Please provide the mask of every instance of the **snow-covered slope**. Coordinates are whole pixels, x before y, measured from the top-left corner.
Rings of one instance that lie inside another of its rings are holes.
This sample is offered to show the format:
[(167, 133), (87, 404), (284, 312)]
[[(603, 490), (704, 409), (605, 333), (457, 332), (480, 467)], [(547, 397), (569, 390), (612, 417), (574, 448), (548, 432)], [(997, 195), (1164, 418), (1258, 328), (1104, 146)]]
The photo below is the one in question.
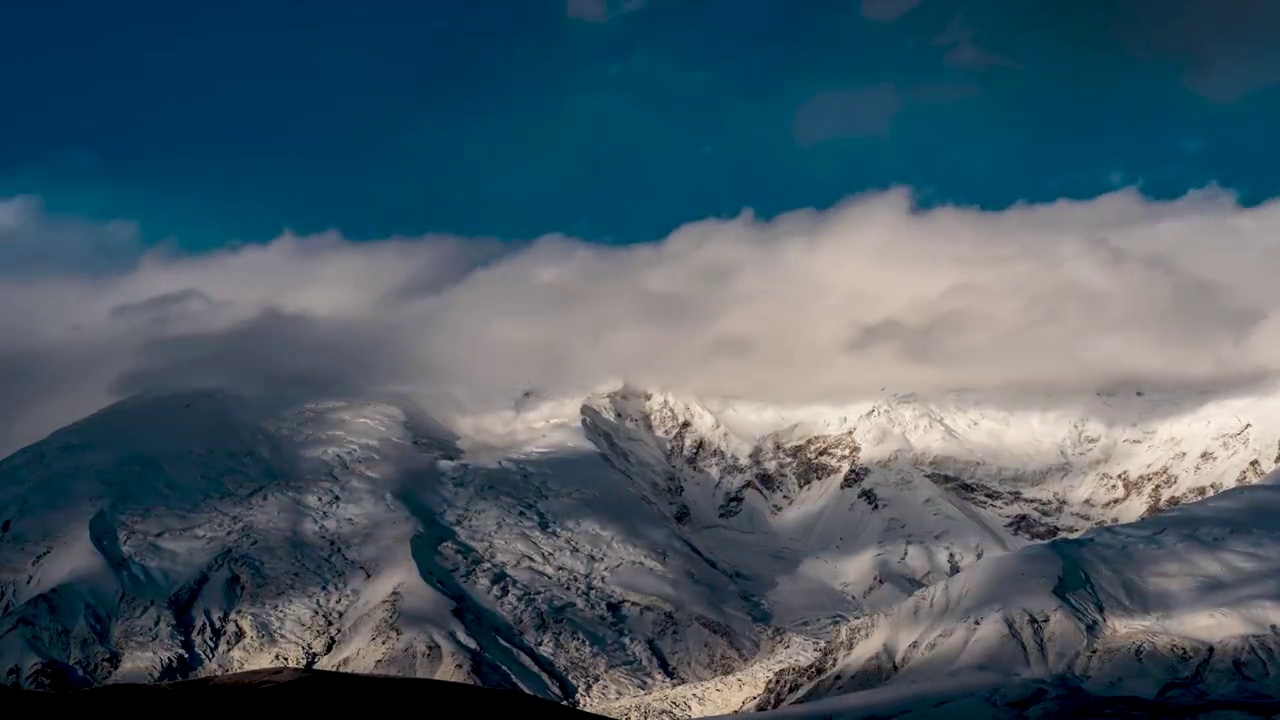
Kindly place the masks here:
[[(31, 686), (187, 677), (278, 665), (424, 676), (523, 688), (542, 696), (641, 715), (622, 700), (644, 694), (687, 715), (721, 710), (796, 648), (796, 634), (820, 638), (851, 619), (886, 610), (975, 563), (1046, 539), (1137, 518), (1261, 478), (1275, 464), (1280, 435), (1280, 402), (1259, 398), (1198, 403), (1146, 395), (1100, 396), (1071, 410), (997, 410), (959, 395), (938, 403), (898, 396), (856, 407), (778, 409), (623, 390), (552, 402), (530, 393), (505, 414), (434, 421), (406, 399), (319, 402), (289, 409), (216, 393), (138, 397), (114, 405), (0, 462), (0, 671), (7, 683)], [(663, 691), (679, 683), (700, 683), (684, 694)]]
[(583, 409), (586, 431), (612, 462), (703, 547), (743, 575), (742, 582), (767, 600), (773, 622), (795, 629), (813, 629), (837, 616), (858, 615), (892, 606), (914, 592), (951, 576), (977, 559), (1100, 525), (1129, 521), (1233, 487), (1256, 482), (1280, 460), (1280, 403), (1270, 400), (1221, 401), (1184, 411), (1168, 399), (1135, 394), (1127, 398), (1098, 397), (1094, 407), (1059, 412), (1001, 411), (956, 398), (942, 404), (900, 396), (858, 408), (815, 408), (786, 412), (737, 404), (719, 407), (683, 402), (668, 395), (620, 392), (592, 399)]
[(0, 665), (9, 681), (27, 685), (184, 677), (275, 665), (402, 674), (520, 687), (540, 695), (570, 701), (643, 689), (669, 677), (698, 680), (733, 668), (756, 655), (764, 634), (729, 578), (710, 566), (657, 516), (644, 513), (623, 483), (614, 482), (599, 454), (571, 448), (551, 455), (514, 456), (496, 465), (465, 465), (455, 438), (393, 404), (332, 402), (273, 416), (227, 396), (199, 394), (133, 400), (114, 406), (9, 458), (0, 469), (3, 517), (0, 539)]
[(1235, 489), (1134, 523), (1093, 530), (1075, 539), (1061, 539), (985, 560), (889, 610), (857, 620), (840, 630), (812, 663), (779, 672), (755, 706), (763, 710), (821, 700), (814, 712), (858, 708), (863, 690), (901, 688), (898, 697), (919, 704), (918, 694), (937, 693), (939, 679), (966, 684), (965, 695), (977, 689), (1005, 688), (982, 699), (993, 709), (1033, 698), (1035, 705), (1051, 694), (1125, 696), (1167, 700), (1275, 698), (1280, 691), (1280, 472), (1257, 486)]

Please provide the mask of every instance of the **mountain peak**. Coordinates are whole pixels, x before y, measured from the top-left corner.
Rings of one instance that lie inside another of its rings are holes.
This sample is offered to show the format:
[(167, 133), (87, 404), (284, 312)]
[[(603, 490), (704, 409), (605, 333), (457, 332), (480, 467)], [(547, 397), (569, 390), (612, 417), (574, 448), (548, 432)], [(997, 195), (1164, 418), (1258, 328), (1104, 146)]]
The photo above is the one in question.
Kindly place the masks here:
[[(740, 706), (764, 690), (765, 679), (788, 663), (808, 663), (813, 642), (834, 642), (820, 657), (843, 659), (857, 645), (857, 679), (845, 675), (824, 685), (790, 686), (782, 675), (768, 695), (778, 703), (958, 668), (960, 625), (1025, 588), (1035, 602), (1013, 614), (985, 616), (977, 639), (1006, 627), (1027, 645), (1039, 668), (1061, 667), (1058, 650), (1035, 651), (1037, 632), (1091, 636), (1089, 621), (1109, 632), (1173, 632), (1119, 600), (1128, 580), (1106, 576), (1089, 550), (1111, 539), (1161, 545), (1152, 524), (1122, 525), (1146, 516), (1177, 519), (1182, 508), (1227, 490), (1274, 482), (1280, 460), (1280, 404), (1271, 398), (1225, 400), (1175, 413), (1158, 397), (1125, 399), (1163, 412), (1096, 414), (1084, 405), (1063, 410), (993, 407), (957, 395), (933, 401), (907, 394), (851, 406), (783, 408), (622, 387), (570, 401), (536, 397), (491, 416), (455, 417), (439, 424), (407, 399), (339, 399), (284, 408), (257, 399), (206, 392), (130, 397), (0, 462), (0, 670), (22, 685), (184, 678), (282, 664), (468, 680), (598, 707), (684, 685)], [(1177, 569), (1212, 580), (1211, 561), (1253, 566), (1241, 546)], [(1176, 529), (1183, 543), (1219, 544), (1222, 527), (1205, 522), (1197, 535), (1185, 522)], [(936, 618), (937, 636), (918, 634), (914, 618)], [(1143, 556), (1148, 585), (1166, 581), (1154, 574), (1158, 555)], [(1172, 645), (1143, 645), (1164, 659)]]

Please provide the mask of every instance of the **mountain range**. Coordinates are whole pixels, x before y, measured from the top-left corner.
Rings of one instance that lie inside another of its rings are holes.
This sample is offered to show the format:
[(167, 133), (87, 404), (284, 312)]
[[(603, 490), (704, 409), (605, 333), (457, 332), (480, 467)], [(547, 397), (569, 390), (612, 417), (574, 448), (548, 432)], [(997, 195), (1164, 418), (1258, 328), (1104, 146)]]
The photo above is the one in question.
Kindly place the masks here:
[(850, 406), (783, 408), (622, 387), (567, 400), (526, 393), (505, 412), (440, 419), (409, 397), (336, 399), (299, 405), (212, 391), (141, 395), (124, 399), (0, 461), (0, 675), (7, 686), (59, 689), (194, 679), (278, 667), (449, 680), (523, 692), (617, 718), (677, 718), (749, 711), (804, 717), (957, 709), (975, 717), (1044, 716), (1111, 697), (1185, 709), (1229, 701), (1264, 708), (1277, 693), (1272, 671), (1279, 646), (1280, 492), (1269, 473), (1280, 463), (1280, 396), (1229, 397), (1129, 390), (1076, 399), (994, 404), (962, 393), (933, 398), (894, 394)]

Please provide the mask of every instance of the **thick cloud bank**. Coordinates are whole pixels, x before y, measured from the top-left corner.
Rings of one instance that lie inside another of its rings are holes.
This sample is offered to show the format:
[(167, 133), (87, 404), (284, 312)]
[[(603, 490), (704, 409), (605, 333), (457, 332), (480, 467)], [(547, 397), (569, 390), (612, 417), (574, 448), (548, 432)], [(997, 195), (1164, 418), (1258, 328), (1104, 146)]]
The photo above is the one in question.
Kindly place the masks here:
[[(296, 237), (199, 256), (143, 255), (130, 270), (89, 272), (71, 258), (65, 272), (0, 273), (0, 452), (11, 450), (126, 393), (194, 384), (313, 397), (394, 389), (419, 392), (448, 412), (508, 408), (527, 389), (548, 396), (585, 392), (621, 380), (701, 395), (790, 403), (856, 400), (888, 390), (929, 393), (952, 389), (1070, 393), (1135, 382), (1217, 390), (1270, 381), (1280, 369), (1280, 203), (1244, 210), (1227, 194), (1208, 190), (1160, 204), (1126, 191), (1093, 199), (989, 212), (949, 208), (913, 213), (908, 192), (896, 191), (856, 198), (830, 211), (798, 211), (766, 223), (746, 217), (686, 225), (660, 243), (612, 248), (555, 236), (516, 246), (438, 236), (353, 244), (336, 235)], [(0, 202), (8, 233), (31, 248), (33, 233), (57, 226), (59, 248), (75, 247), (67, 232), (84, 233), (83, 252), (93, 253), (97, 227), (49, 222), (24, 199)], [(10, 252), (0, 243), (0, 268)]]

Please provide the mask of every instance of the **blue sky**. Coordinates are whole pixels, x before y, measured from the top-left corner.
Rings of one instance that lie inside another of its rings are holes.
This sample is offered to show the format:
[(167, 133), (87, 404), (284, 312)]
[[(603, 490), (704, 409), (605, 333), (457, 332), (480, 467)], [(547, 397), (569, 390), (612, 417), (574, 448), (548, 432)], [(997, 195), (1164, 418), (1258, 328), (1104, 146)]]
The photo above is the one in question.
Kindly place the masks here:
[(1280, 145), (1271, 139), (1280, 109), (1280, 62), (1266, 40), (1280, 13), (1260, 2), (1185, 0), (1038, 0), (963, 3), (944, 0), (361, 0), (272, 0), (177, 3), (50, 0), (7, 8), (0, 40), (0, 65), (6, 68), (0, 116), (0, 195), (35, 194), (54, 212), (94, 219), (136, 219), (148, 243), (171, 237), (189, 250), (336, 227), (358, 239), (439, 232), (521, 239), (557, 231), (615, 244), (659, 239), (684, 222), (751, 208), (764, 217), (798, 207), (828, 205), (851, 193), (898, 184), (914, 187), (921, 202), (1003, 207), (1015, 202), (1091, 196), (1135, 182), (1151, 196), (1169, 197), (1212, 182), (1237, 190), (1248, 203), (1280, 194)]

